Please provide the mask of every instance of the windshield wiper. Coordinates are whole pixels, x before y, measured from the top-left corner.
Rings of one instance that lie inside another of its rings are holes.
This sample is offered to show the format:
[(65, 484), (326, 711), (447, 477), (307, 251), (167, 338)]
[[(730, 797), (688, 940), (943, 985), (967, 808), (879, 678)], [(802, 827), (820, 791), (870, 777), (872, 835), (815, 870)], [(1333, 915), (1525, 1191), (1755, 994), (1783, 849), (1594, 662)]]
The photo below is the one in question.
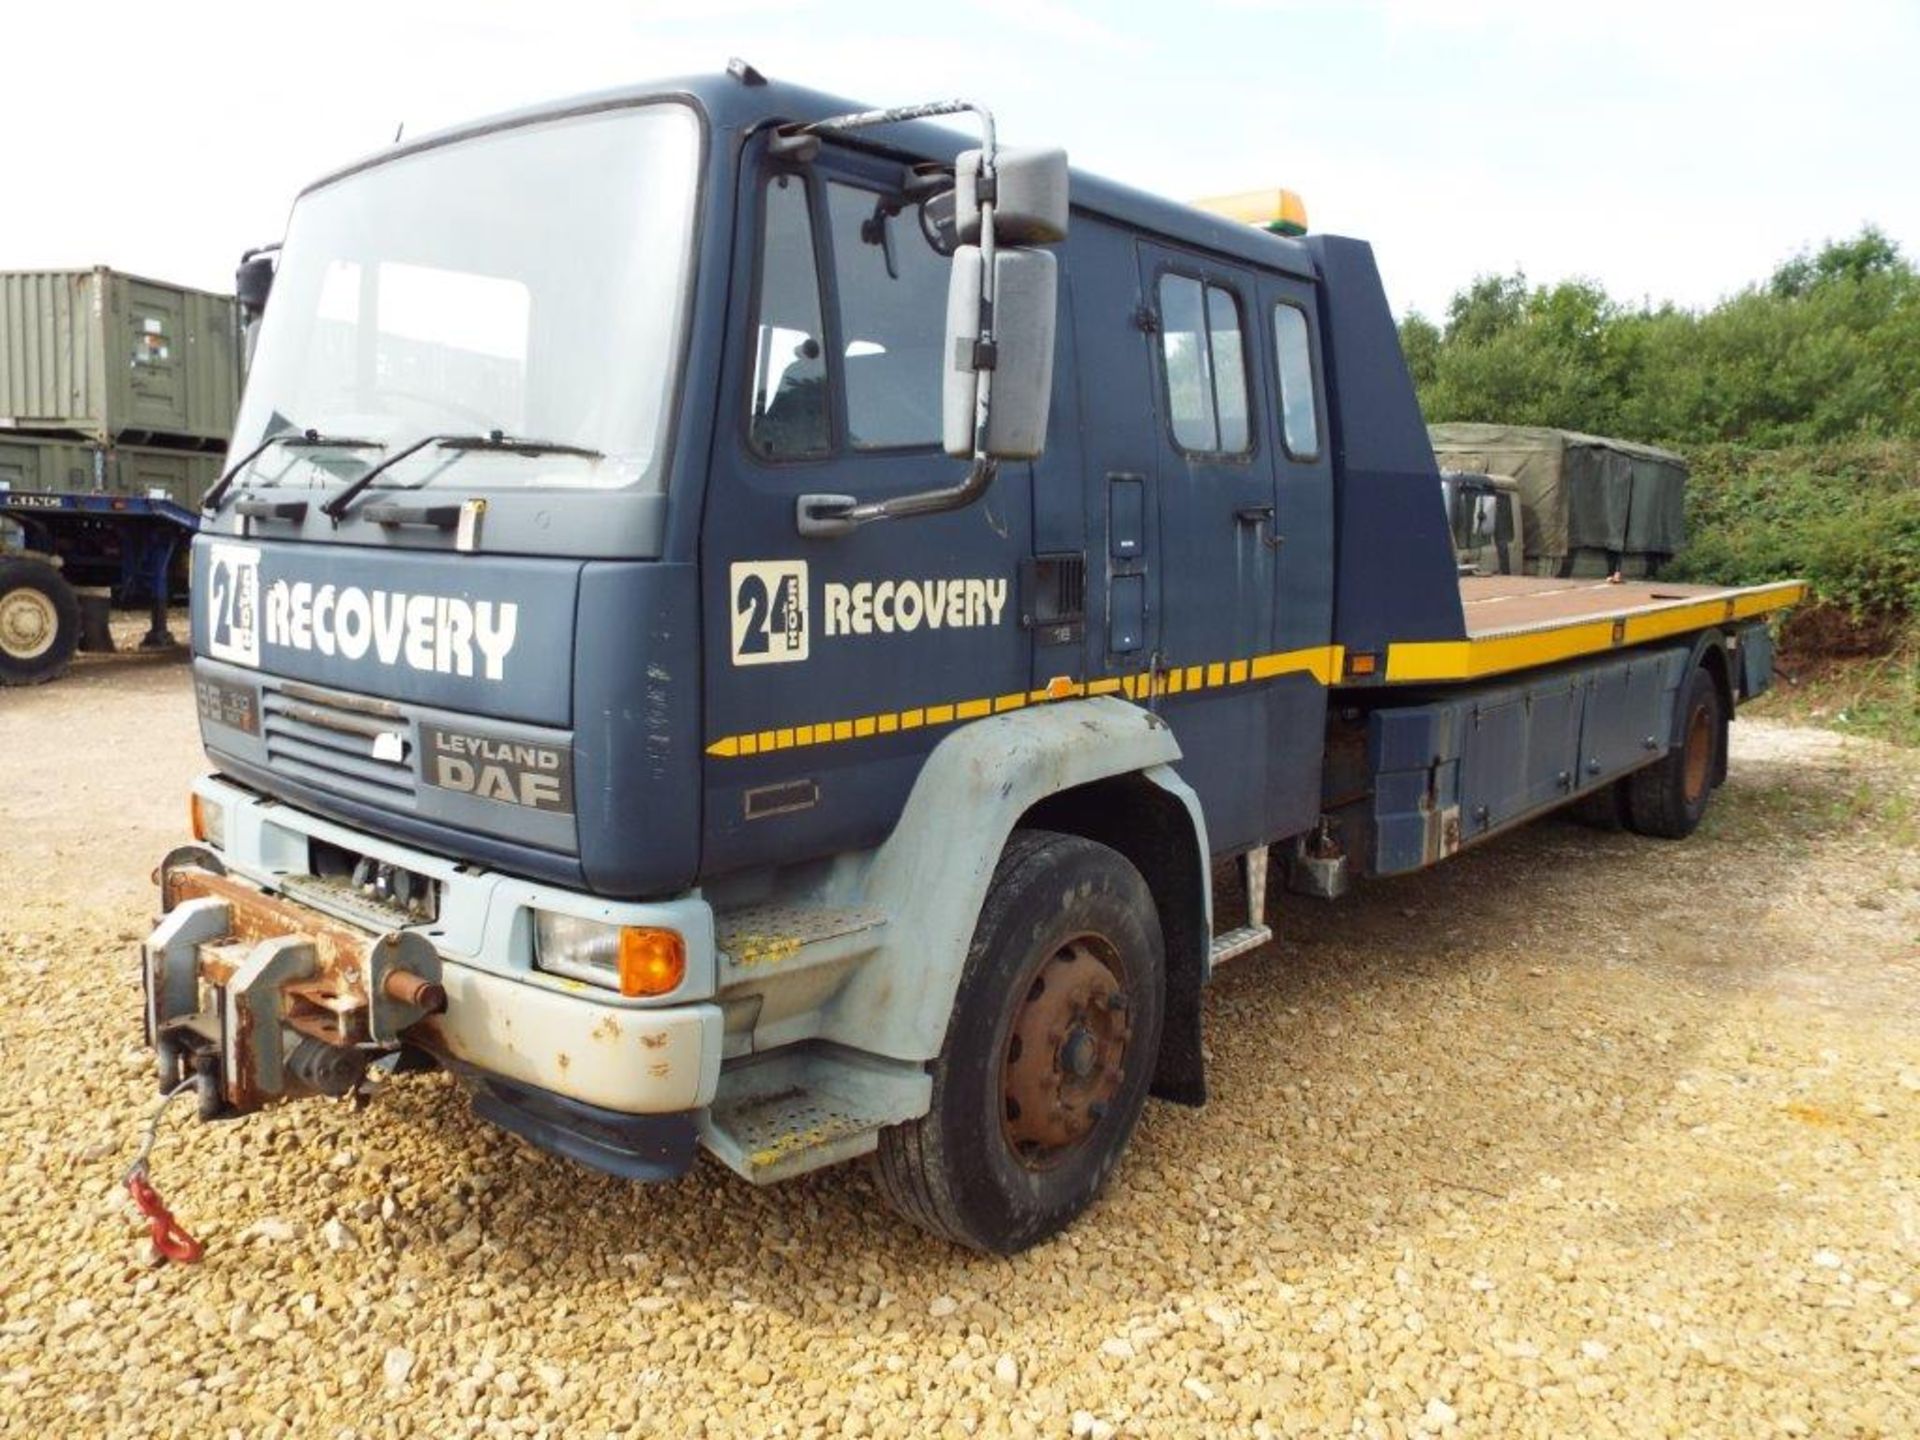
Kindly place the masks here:
[(603, 453), (592, 448), (559, 442), (522, 437), (511, 437), (497, 430), (483, 436), (443, 437), (440, 442), (443, 448), (459, 451), (478, 450), (505, 452), (531, 456), (560, 454), (592, 459), (604, 458)]
[(337, 526), (351, 504), (376, 478), (400, 462), (430, 446), (462, 452), (491, 451), (531, 456), (561, 454), (591, 459), (604, 459), (602, 452), (586, 447), (559, 442), (507, 436), (501, 431), (495, 430), (485, 435), (435, 434), (425, 436), (371, 468), (320, 506), (321, 511), (329, 516)]
[(267, 437), (224, 473), (202, 499), (201, 508), (206, 513), (215, 514), (238, 475), (269, 449), (278, 446), (293, 448), (385, 449), (384, 442), (362, 438), (327, 436), (313, 429), (302, 431), (281, 431)]

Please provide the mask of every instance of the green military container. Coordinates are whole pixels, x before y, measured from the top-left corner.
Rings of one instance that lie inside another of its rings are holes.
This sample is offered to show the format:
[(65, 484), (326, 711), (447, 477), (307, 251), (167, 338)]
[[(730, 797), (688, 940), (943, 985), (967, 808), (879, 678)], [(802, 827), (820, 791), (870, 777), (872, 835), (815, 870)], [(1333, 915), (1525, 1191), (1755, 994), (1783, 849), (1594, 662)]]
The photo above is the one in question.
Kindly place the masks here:
[(219, 451), (225, 447), (237, 407), (240, 387), (240, 337), (233, 298), (95, 267), (89, 270), (0, 272), (0, 429), (73, 436), (104, 444), (122, 442)]
[(74, 439), (16, 434), (0, 431), (0, 506), (24, 507), (32, 494), (63, 494), (87, 500), (97, 497), (169, 502), (191, 515), (220, 473), (221, 454), (148, 445), (104, 445)]

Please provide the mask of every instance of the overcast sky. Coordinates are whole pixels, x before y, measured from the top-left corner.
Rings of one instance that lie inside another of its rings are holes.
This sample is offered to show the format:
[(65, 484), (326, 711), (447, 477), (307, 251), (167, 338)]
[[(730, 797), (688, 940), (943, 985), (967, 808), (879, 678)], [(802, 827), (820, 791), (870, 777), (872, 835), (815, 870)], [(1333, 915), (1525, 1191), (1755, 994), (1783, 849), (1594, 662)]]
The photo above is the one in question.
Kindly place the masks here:
[(518, 104), (661, 76), (716, 70), (740, 54), (768, 73), (882, 105), (963, 93), (995, 109), (1005, 142), (1064, 144), (1078, 165), (1178, 198), (1284, 183), (1305, 195), (1313, 227), (1373, 241), (1396, 309), (1436, 313), (1475, 273), (1523, 268), (1535, 281), (1589, 275), (1618, 296), (1708, 304), (1802, 248), (1875, 222), (1920, 256), (1920, 3), (1910, 0), (1713, 4), (1692, 0), (1197, 0), (1096, 4), (1089, 0), (855, 0), (540, 0), (331, 0), (327, 5), (104, 3), (77, 10), (46, 4), (10, 7), (0, 119), (8, 153), (0, 209), (0, 268), (110, 266), (225, 289), (240, 249), (280, 236), (293, 194), (318, 173), (389, 143), (400, 123), (411, 134)]

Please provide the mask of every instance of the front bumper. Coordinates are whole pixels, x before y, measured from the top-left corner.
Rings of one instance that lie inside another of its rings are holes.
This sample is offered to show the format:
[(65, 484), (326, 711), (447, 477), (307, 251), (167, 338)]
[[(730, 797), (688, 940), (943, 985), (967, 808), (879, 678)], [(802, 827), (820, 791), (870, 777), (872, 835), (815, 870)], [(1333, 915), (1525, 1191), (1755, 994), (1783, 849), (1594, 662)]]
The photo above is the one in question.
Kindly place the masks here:
[(629, 1114), (595, 1107), (567, 1097), (487, 1076), (468, 1076), (476, 1115), (544, 1149), (619, 1178), (646, 1181), (674, 1180), (691, 1168), (699, 1138), (697, 1113)]
[(710, 1102), (718, 1083), (722, 1014), (716, 1005), (688, 1005), (659, 1009), (621, 1008), (596, 1001), (596, 988), (576, 981), (578, 994), (555, 993), (449, 962), (442, 970), (448, 1003), (445, 1013), (424, 1019), (413, 1042), (457, 1060), (468, 1069), (538, 1088), (594, 1107), (631, 1115), (694, 1110)]
[[(205, 802), (221, 806), (225, 843), (220, 852), (177, 851), (161, 869), (164, 916), (144, 946), (148, 1033), (159, 1053), (162, 1083), (189, 1072), (200, 1082), (203, 1115), (231, 1115), (305, 1095), (345, 1093), (378, 1058), (409, 1047), (436, 1056), (474, 1091), (478, 1113), (544, 1146), (614, 1173), (654, 1179), (685, 1170), (696, 1119), (718, 1090), (723, 1021), (712, 1000), (712, 923), (704, 902), (690, 897), (654, 905), (619, 905), (484, 872), (357, 834), (210, 777), (195, 787)], [(530, 917), (537, 908), (584, 914), (619, 924), (672, 924), (689, 944), (688, 980), (662, 1002), (644, 1002), (533, 969)], [(363, 904), (334, 903), (308, 872), (309, 845), (334, 845), (433, 878), (440, 888), (435, 919), (380, 928)]]

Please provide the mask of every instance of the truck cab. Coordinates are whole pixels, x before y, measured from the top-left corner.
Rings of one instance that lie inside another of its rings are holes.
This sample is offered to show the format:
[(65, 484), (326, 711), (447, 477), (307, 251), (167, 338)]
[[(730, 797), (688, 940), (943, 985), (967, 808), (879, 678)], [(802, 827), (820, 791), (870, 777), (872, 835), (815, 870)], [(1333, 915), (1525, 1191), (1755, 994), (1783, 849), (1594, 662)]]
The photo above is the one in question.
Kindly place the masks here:
[[(1311, 891), (1431, 863), (1488, 833), (1656, 766), (1664, 800), (1639, 802), (1644, 828), (1692, 826), (1718, 773), (1731, 706), (1765, 676), (1727, 663), (1731, 635), (1792, 597), (1655, 599), (1630, 631), (1602, 607), (1581, 611), (1606, 679), (1469, 625), (1433, 460), (1370, 251), (1361, 241), (1277, 233), (1072, 172), (1059, 153), (998, 146), (990, 116), (963, 104), (869, 111), (735, 67), (731, 73), (546, 105), (393, 147), (303, 191), (279, 254), (227, 469), (195, 542), (194, 677), (211, 774), (194, 788), (197, 841), (162, 864), (163, 919), (142, 954), (162, 1087), (195, 1089), (208, 1117), (373, 1085), (419, 1064), (450, 1070), (485, 1117), (560, 1155), (633, 1179), (671, 1179), (703, 1148), (756, 1184), (872, 1153), (884, 1192), (907, 1217), (959, 1243), (1010, 1252), (1068, 1224), (1105, 1184), (1148, 1095), (1202, 1101), (1202, 990), (1214, 966), (1265, 944), (1269, 866)], [(1551, 664), (1572, 744), (1590, 691), (1634, 737), (1542, 789), (1513, 778), (1513, 745), (1465, 758), (1458, 709), (1499, 676)], [(1215, 913), (1214, 869), (1236, 864), (1237, 899)], [(925, 119), (951, 113), (982, 124), (981, 145)], [(1721, 678), (1686, 728), (1702, 665)]]

